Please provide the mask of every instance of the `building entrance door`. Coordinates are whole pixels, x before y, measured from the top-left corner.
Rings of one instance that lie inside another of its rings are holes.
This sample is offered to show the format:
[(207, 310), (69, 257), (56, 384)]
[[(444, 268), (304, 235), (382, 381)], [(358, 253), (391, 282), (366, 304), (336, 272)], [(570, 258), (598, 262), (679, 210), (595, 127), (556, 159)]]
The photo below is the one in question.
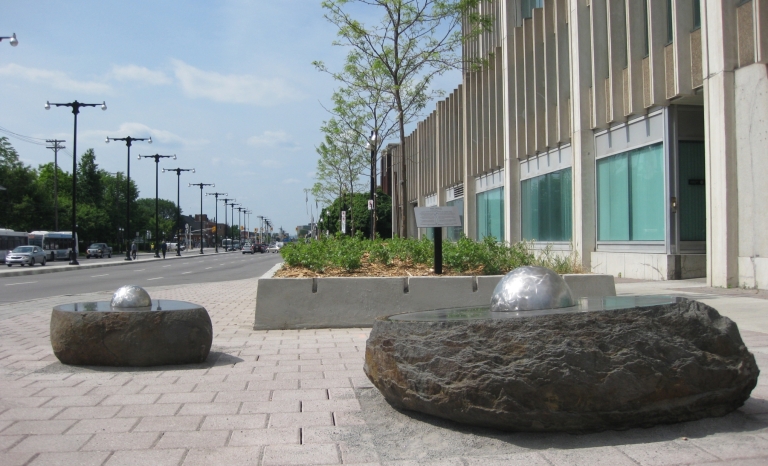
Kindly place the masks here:
[(679, 141), (678, 151), (679, 230), (680, 252), (704, 253), (706, 245), (706, 197), (705, 174), (705, 147), (703, 141)]

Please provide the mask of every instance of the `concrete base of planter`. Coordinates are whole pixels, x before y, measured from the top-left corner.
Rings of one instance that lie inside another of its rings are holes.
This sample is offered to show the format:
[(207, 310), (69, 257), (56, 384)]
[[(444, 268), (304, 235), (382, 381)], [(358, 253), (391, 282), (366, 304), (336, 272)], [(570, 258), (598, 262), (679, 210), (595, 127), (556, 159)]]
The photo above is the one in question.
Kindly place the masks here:
[[(495, 276), (363, 278), (308, 278), (304, 279), (282, 278), (260, 279), (258, 284), (254, 330), (324, 328), (371, 327), (377, 317), (399, 313), (446, 308), (480, 306), (489, 306), (493, 290), (503, 276)], [(616, 296), (613, 276), (590, 274), (565, 274), (564, 278), (575, 298)]]

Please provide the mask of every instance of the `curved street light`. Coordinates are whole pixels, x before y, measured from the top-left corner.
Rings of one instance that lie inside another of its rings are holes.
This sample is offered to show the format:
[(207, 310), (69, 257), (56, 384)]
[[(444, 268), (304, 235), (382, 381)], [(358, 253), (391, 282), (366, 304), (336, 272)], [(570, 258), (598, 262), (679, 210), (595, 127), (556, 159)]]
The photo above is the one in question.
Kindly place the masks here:
[(18, 41), (15, 33), (13, 33), (12, 36), (8, 36), (0, 37), (0, 42), (4, 39), (9, 39), (9, 42), (11, 46), (15, 47), (18, 45)]
[(156, 210), (155, 215), (155, 258), (160, 258), (159, 253), (160, 249), (159, 244), (159, 240), (158, 209), (158, 170), (159, 160), (162, 158), (172, 158), (176, 160), (176, 155), (165, 155), (156, 154), (152, 155), (138, 155), (138, 160), (141, 160), (143, 158), (151, 158), (155, 160), (156, 164), (156, 187), (155, 206)]
[(181, 256), (180, 251), (181, 236), (180, 219), (180, 176), (181, 172), (190, 171), (195, 174), (195, 169), (184, 169), (180, 168), (170, 169), (162, 168), (163, 173), (167, 172), (175, 172), (177, 175), (177, 218), (176, 227), (177, 237), (176, 256)]
[(215, 188), (215, 184), (197, 183), (189, 183), (187, 187), (195, 186), (199, 186), (201, 195), (200, 216), (200, 254), (204, 254), (203, 249), (203, 216), (202, 218), (203, 212), (203, 188), (206, 186), (210, 186)]
[[(50, 110), (51, 106), (62, 107), (70, 107), (74, 116), (74, 127), (73, 150), (72, 195), (72, 249), (70, 253), (70, 260), (69, 265), (79, 265), (77, 258), (77, 239), (76, 204), (77, 195), (76, 185), (77, 177), (77, 152), (76, 148), (77, 144), (77, 117), (81, 107), (96, 107), (100, 104), (88, 104), (75, 101), (68, 103), (51, 103), (47, 101), (44, 107), (46, 110)], [(107, 107), (104, 100), (101, 105), (101, 109), (105, 111)]]
[[(146, 141), (150, 144), (152, 144), (152, 140), (151, 136), (148, 138), (134, 138), (130, 136), (120, 138), (116, 138), (106, 137), (105, 143), (109, 143), (111, 141), (125, 141), (127, 148), (127, 174), (126, 197), (126, 225), (125, 229), (126, 233), (125, 237), (130, 241), (132, 237), (130, 229), (130, 149), (133, 141)], [(126, 243), (126, 255), (125, 260), (132, 260), (131, 255), (130, 248)]]
[(213, 193), (206, 193), (206, 195), (211, 195), (215, 196), (216, 201), (215, 202), (215, 211), (214, 224), (216, 228), (214, 232), (215, 236), (214, 243), (215, 248), (215, 252), (218, 253), (218, 220), (217, 216), (218, 200), (219, 195), (227, 197), (228, 193), (223, 193), (215, 192)]

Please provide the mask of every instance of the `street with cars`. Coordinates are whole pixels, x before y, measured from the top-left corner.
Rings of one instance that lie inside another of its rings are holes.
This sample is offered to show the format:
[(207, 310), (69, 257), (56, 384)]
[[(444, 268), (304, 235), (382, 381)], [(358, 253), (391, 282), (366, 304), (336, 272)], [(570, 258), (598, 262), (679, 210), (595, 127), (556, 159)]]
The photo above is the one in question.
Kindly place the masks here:
[[(73, 267), (64, 262), (50, 262), (44, 267), (24, 268), (26, 275), (13, 276), (22, 270), (17, 267), (0, 269), (0, 303), (8, 303), (61, 295), (88, 293), (100, 291), (112, 291), (126, 284), (135, 284), (141, 286), (153, 286), (219, 282), (260, 277), (281, 261), (280, 255), (262, 254), (247, 256), (236, 253), (209, 253), (201, 255), (197, 252), (188, 252), (179, 257), (168, 255), (167, 259), (156, 259), (152, 253), (139, 254), (137, 261), (126, 261), (122, 256), (80, 262), (81, 266)], [(56, 273), (48, 273), (56, 270), (63, 270)]]

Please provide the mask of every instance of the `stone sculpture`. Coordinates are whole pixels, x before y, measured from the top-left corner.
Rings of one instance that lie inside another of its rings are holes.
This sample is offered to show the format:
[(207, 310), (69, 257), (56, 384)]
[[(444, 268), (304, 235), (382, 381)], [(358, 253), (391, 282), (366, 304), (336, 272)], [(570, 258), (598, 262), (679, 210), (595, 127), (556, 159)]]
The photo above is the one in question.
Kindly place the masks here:
[(212, 323), (206, 310), (201, 306), (180, 301), (166, 300), (151, 301), (148, 293), (141, 287), (130, 285), (117, 289), (111, 302), (96, 302), (67, 304), (54, 307), (51, 318), (50, 331), (51, 344), (56, 357), (64, 364), (106, 366), (151, 366), (177, 364), (201, 363), (207, 359), (212, 343)]
[[(464, 423), (520, 431), (557, 431), (580, 432), (648, 426), (725, 415), (741, 406), (755, 386), (759, 372), (753, 355), (747, 351), (735, 323), (703, 303), (680, 298), (611, 298), (585, 300), (569, 308), (495, 312), (488, 308), (433, 311), (377, 318), (366, 346), (365, 372), (389, 403), (398, 408), (418, 411)], [(509, 295), (497, 302), (512, 302)]]

